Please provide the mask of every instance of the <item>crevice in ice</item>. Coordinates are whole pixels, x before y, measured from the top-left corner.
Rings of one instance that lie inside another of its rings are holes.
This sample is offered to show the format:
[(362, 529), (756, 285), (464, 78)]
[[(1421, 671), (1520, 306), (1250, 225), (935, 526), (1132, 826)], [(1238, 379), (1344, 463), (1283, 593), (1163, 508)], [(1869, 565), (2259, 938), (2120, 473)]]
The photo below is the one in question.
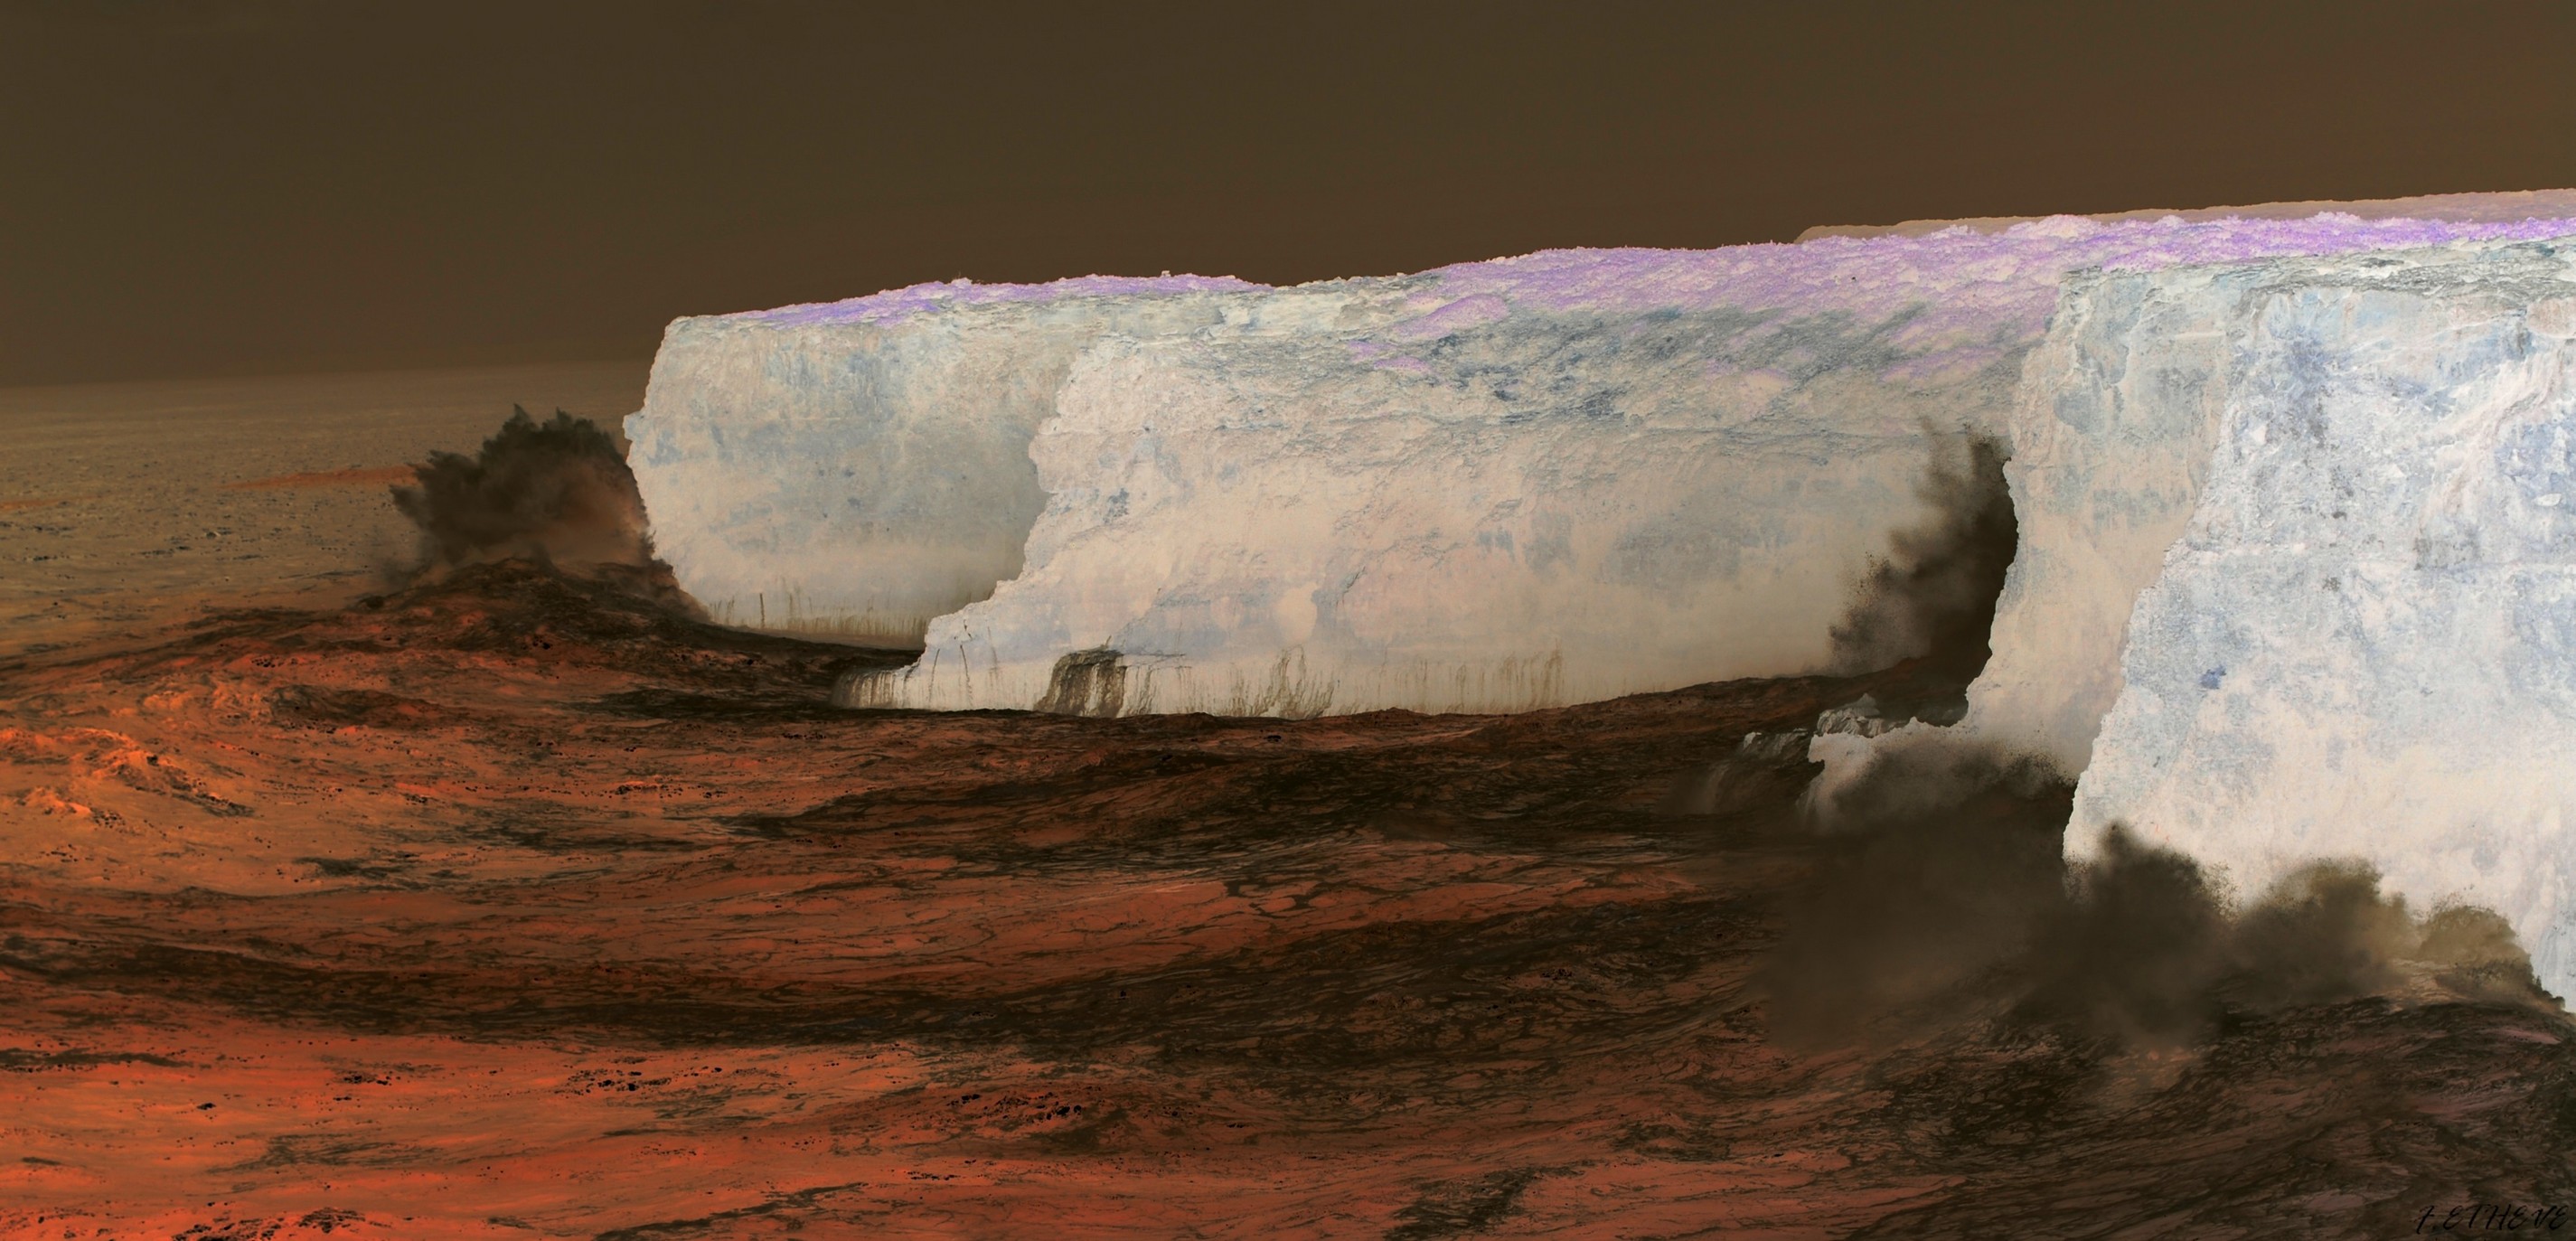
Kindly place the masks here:
[(1933, 454), (1916, 491), (1932, 512), (1923, 522), (1890, 535), (1890, 554), (1874, 559), (1842, 620), (1831, 631), (1836, 669), (1846, 673), (1870, 672), (1913, 661), (1912, 689), (1900, 694), (1868, 696), (1822, 714), (1814, 731), (1875, 737), (1915, 720), (1946, 727), (1966, 715), (1967, 689), (1989, 661), (1995, 613), (2018, 545), (2019, 529), (2004, 471), (2010, 450), (1988, 436), (1930, 434)]

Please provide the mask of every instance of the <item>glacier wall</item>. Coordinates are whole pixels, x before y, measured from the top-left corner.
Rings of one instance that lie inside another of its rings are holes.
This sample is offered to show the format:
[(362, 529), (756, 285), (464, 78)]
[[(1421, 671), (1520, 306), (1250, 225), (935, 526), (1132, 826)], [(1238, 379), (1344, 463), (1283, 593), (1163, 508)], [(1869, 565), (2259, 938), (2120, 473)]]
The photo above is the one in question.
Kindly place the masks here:
[(2316, 858), (2361, 858), (2419, 906), (2461, 901), (2494, 909), (2511, 921), (2550, 991), (2576, 996), (2576, 853), (2565, 827), (2576, 806), (2576, 517), (2576, 244), (2488, 243), (2075, 277), (2023, 375), (2007, 469), (2023, 536), (1992, 626), (1993, 653), (1955, 727), (1908, 726), (1874, 737), (1818, 737), (1820, 803), (1891, 751), (2034, 755), (2078, 782), (2067, 851), (2087, 859), (2111, 823), (2197, 858), (2245, 898)]
[(644, 410), (628, 419), (629, 459), (652, 519), (657, 548), (687, 590), (721, 621), (753, 628), (901, 645), (917, 642), (931, 619), (982, 598), (1021, 569), (1027, 532), (1046, 500), (1027, 450), (1033, 431), (1053, 414), (1055, 393), (1076, 355), (1105, 334), (1169, 334), (1219, 320), (1227, 294), (1255, 286), (1209, 278), (1093, 278), (1033, 290), (1016, 286), (925, 286), (843, 304), (681, 319), (670, 325), (654, 363)]
[(2069, 278), (2045, 339), (2028, 357), (2007, 426), (2011, 457), (2004, 467), (2019, 527), (2016, 553), (1989, 632), (1992, 657), (1969, 691), (1969, 712), (1954, 732), (1930, 733), (1917, 726), (1883, 744), (1954, 742), (1970, 735), (1986, 748), (2040, 758), (2068, 779), (2086, 770), (2100, 722), (2123, 688), (2119, 663), (2135, 599), (2159, 574), (2164, 557), (2196, 510), (2226, 396), (2227, 322), (2248, 287), (2264, 282), (2272, 260), (2251, 265), (2185, 266), (2147, 273), (2090, 271)]
[[(1367, 285), (1272, 297), (1236, 332), (1105, 342), (1074, 365), (1030, 451), (1051, 499), (1028, 543), (1028, 567), (988, 600), (935, 622), (918, 665), (854, 685), (854, 702), (904, 706), (1028, 706), (1047, 695), (1066, 652), (1116, 650), (1116, 710), (1305, 715), (1396, 706), (1425, 710), (1514, 710), (1822, 663), (1853, 572), (1893, 527), (1919, 517), (1912, 482), (1928, 452), (1924, 425), (1958, 426), (2010, 384), (1984, 356), (1902, 383), (1817, 362), (1875, 349), (1903, 323), (1824, 313), (1794, 321), (1716, 309), (1508, 311), (1502, 296)], [(1357, 318), (1382, 323), (1376, 340), (1330, 330)], [(1727, 364), (1752, 353), (1780, 370)], [(1058, 709), (1112, 710), (1098, 697)]]
[(2272, 263), (2248, 270), (2111, 282), (2094, 294), (2106, 308), (2171, 299), (2200, 303), (2199, 321), (2217, 329), (2204, 361), (2137, 388), (2175, 427), (2196, 423), (2207, 450), (2188, 518), (2136, 600), (2117, 659), (2117, 689), (2082, 772), (2068, 845), (2084, 853), (2112, 821), (2215, 864), (2246, 894), (2315, 857), (2365, 857), (2394, 888), (2424, 902), (2461, 900), (2495, 909), (2513, 923), (2546, 986), (2576, 995), (2576, 700), (2576, 295), (2576, 246), (2533, 244)]
[(659, 546), (688, 590), (735, 624), (924, 644), (919, 663), (844, 687), (852, 705), (1300, 715), (1377, 709), (1514, 710), (1736, 677), (1815, 671), (1832, 660), (1831, 627), (1889, 534), (1927, 516), (1916, 485), (1938, 437), (1965, 432), (2018, 441), (2023, 368), (2069, 275), (2533, 234), (2539, 223), (2319, 217), (2040, 221), (1998, 228), (1697, 251), (1572, 251), (1286, 289), (1186, 278), (1025, 286), (928, 285), (841, 303), (675, 322), (627, 434)]
[(841, 303), (675, 322), (628, 436), (657, 540), (689, 590), (737, 624), (923, 645), (913, 666), (844, 683), (848, 706), (1308, 715), (1376, 709), (1507, 711), (1722, 679), (1818, 671), (1870, 560), (1928, 514), (1916, 482), (1954, 434), (2003, 442), (2020, 537), (1983, 668), (1957, 725), (1816, 737), (1821, 800), (1891, 748), (2029, 754), (2080, 782), (2067, 848), (2083, 856), (2112, 821), (2201, 858), (2246, 894), (2316, 856), (2362, 857), (2417, 903), (2470, 900), (2509, 917), (2551, 990), (2576, 995), (2576, 858), (2563, 834), (2576, 781), (2576, 398), (2568, 385), (2576, 300), (2567, 218), (2495, 218), (2446, 202), (2436, 219), (2323, 213), (2024, 221), (1712, 251), (1572, 251), (1286, 289), (1194, 277), (915, 287)]

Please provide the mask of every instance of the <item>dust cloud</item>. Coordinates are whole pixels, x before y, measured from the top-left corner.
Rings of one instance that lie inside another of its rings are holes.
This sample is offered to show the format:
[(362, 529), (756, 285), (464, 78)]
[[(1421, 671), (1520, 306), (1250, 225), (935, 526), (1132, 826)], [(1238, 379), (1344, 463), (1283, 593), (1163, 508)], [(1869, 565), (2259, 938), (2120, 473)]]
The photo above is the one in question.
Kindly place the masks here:
[(2002, 468), (2009, 455), (2001, 444), (1985, 438), (1932, 433), (1933, 457), (1918, 487), (1918, 496), (1933, 512), (1922, 525), (1892, 534), (1890, 554), (1873, 562), (1843, 619), (1832, 630), (1835, 668), (1844, 672), (1866, 671), (1917, 658), (1964, 684), (1982, 669), (1989, 655), (1988, 636), (1995, 604), (2016, 549), (2019, 530)]
[(656, 564), (644, 507), (618, 441), (591, 421), (560, 411), (541, 423), (515, 405), (508, 421), (471, 456), (441, 451), (414, 468), (416, 482), (392, 488), (393, 503), (419, 530), (419, 561), (399, 574), (415, 579), (460, 567), (518, 558), (568, 570), (599, 566), (649, 567)]
[(1889, 754), (1865, 770), (1837, 802), (1831, 859), (1758, 976), (1778, 1038), (1803, 1047), (1901, 1039), (1947, 1023), (1990, 1020), (2131, 1046), (2186, 1046), (2252, 1016), (2373, 996), (2461, 998), (2552, 1006), (2504, 919), (2487, 910), (2452, 906), (2421, 915), (2379, 888), (2379, 874), (2361, 863), (2320, 859), (2241, 903), (2195, 861), (2112, 826), (2095, 862), (2069, 865), (2060, 850), (2073, 790), (2036, 766), (1992, 754)]

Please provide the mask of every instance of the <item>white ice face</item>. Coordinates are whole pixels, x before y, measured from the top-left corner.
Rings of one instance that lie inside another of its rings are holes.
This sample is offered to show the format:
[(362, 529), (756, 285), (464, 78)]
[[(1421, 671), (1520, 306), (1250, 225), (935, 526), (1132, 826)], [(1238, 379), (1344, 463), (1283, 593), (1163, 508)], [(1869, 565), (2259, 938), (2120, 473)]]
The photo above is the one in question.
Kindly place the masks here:
[(1826, 790), (1887, 747), (1970, 745), (2036, 756), (2081, 780), (2071, 850), (2117, 819), (2216, 864), (2248, 893), (2299, 859), (2360, 856), (2420, 905), (2465, 898), (2507, 914), (2555, 991), (2576, 984), (2576, 856), (2561, 835), (2576, 782), (2576, 408), (2567, 370), (2576, 318), (2562, 222), (2310, 218), (2082, 221), (1699, 252), (1556, 252), (1402, 277), (1277, 289), (1199, 278), (911, 288), (847, 303), (675, 323), (628, 435), (658, 544), (690, 591), (733, 624), (924, 645), (917, 664), (843, 686), (850, 706), (1304, 715), (1372, 710), (1507, 711), (1825, 667), (1854, 587), (1891, 536), (1928, 516), (1917, 483), (1939, 444), (1964, 433), (2006, 444), (2020, 543), (1964, 721), (1818, 738)]
[(2296, 866), (2323, 858), (2363, 859), (2420, 909), (2457, 901), (2493, 908), (2511, 920), (2550, 990), (2576, 995), (2576, 854), (2565, 834), (2576, 793), (2576, 523), (2563, 509), (2576, 490), (2576, 245), (2486, 244), (2085, 277), (2069, 283), (2048, 337), (2024, 368), (2009, 467), (2021, 541), (1992, 629), (1994, 651), (1956, 728), (1907, 727), (1872, 740), (1820, 738), (1824, 797), (1891, 748), (2034, 754), (2079, 780), (2068, 852), (2089, 857), (2112, 822), (2199, 859), (2248, 899)]
[[(2200, 284), (2220, 341), (2215, 366), (2160, 392), (2207, 428), (2196, 504), (2135, 604), (2118, 664), (2118, 689), (2081, 779), (2069, 847), (2084, 851), (2110, 821), (2219, 865), (2248, 894), (2314, 857), (2364, 857), (2421, 906), (2455, 898), (2498, 910), (2514, 923), (2546, 985), (2565, 996), (2576, 981), (2576, 850), (2566, 831), (2576, 800), (2576, 476), (2576, 247), (2545, 244), (2286, 262)], [(2155, 279), (2142, 294), (2168, 296), (2188, 282)]]
[(1112, 650), (1118, 710), (1302, 715), (1380, 709), (1509, 711), (1738, 677), (1818, 671), (1834, 657), (1829, 631), (1888, 535), (1927, 516), (1916, 486), (1940, 435), (2015, 437), (2017, 379), (2068, 274), (2547, 231), (2532, 225), (2322, 217), (2294, 220), (2045, 220), (2015, 228), (1700, 251), (1576, 251), (1280, 290), (1221, 280), (1092, 278), (1046, 286), (923, 286), (850, 302), (674, 323), (628, 435), (660, 549), (692, 593), (732, 624), (927, 647), (914, 668), (849, 687), (850, 701), (915, 708), (1032, 707), (1048, 699), (1060, 660)]
[(1711, 390), (1710, 372), (1752, 350), (1788, 359), (1865, 348), (1870, 328), (1839, 319), (1793, 323), (1710, 311), (1616, 318), (1575, 312), (1511, 316), (1424, 342), (1395, 365), (1330, 335), (1258, 332), (1103, 341), (1074, 364), (1029, 450), (1050, 500), (1029, 538), (1027, 568), (984, 601), (932, 622), (923, 663), (867, 687), (893, 706), (1026, 706), (1044, 695), (1065, 652), (1115, 649), (1124, 662), (1123, 710), (1305, 715), (1382, 708), (1505, 711), (1821, 665), (1854, 572), (1890, 529), (1918, 514), (1912, 483), (1927, 454), (1923, 424), (1957, 425), (1966, 407), (1956, 383), (1900, 388), (1872, 375), (1774, 378), (1753, 400)]
[(1047, 296), (999, 297), (990, 288), (904, 291), (858, 302), (674, 322), (655, 363), (645, 409), (627, 420), (631, 462), (653, 521), (658, 549), (689, 591), (725, 622), (753, 628), (900, 645), (917, 642), (931, 619), (988, 596), (997, 582), (1019, 574), (1029, 528), (1046, 501), (1027, 451), (1034, 430), (1054, 415), (1056, 394), (1075, 357), (1106, 334), (1186, 332), (1217, 321), (1231, 281), (1075, 281)]

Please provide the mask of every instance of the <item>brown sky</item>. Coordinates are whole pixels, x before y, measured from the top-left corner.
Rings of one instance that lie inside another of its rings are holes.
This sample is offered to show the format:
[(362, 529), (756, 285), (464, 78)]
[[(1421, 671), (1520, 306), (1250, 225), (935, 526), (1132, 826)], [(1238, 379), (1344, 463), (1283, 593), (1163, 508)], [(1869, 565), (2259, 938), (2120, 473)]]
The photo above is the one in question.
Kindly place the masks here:
[(1808, 224), (2576, 186), (2576, 3), (2138, 3), (1957, 4), (1275, 3), (917, 5), (714, 2), (170, 3), (0, 0), (0, 383), (648, 355), (669, 317), (847, 296), (924, 279), (1036, 280), (1093, 272), (1204, 271), (1277, 282), (1409, 270), (1555, 245), (1708, 246), (1792, 237)]

